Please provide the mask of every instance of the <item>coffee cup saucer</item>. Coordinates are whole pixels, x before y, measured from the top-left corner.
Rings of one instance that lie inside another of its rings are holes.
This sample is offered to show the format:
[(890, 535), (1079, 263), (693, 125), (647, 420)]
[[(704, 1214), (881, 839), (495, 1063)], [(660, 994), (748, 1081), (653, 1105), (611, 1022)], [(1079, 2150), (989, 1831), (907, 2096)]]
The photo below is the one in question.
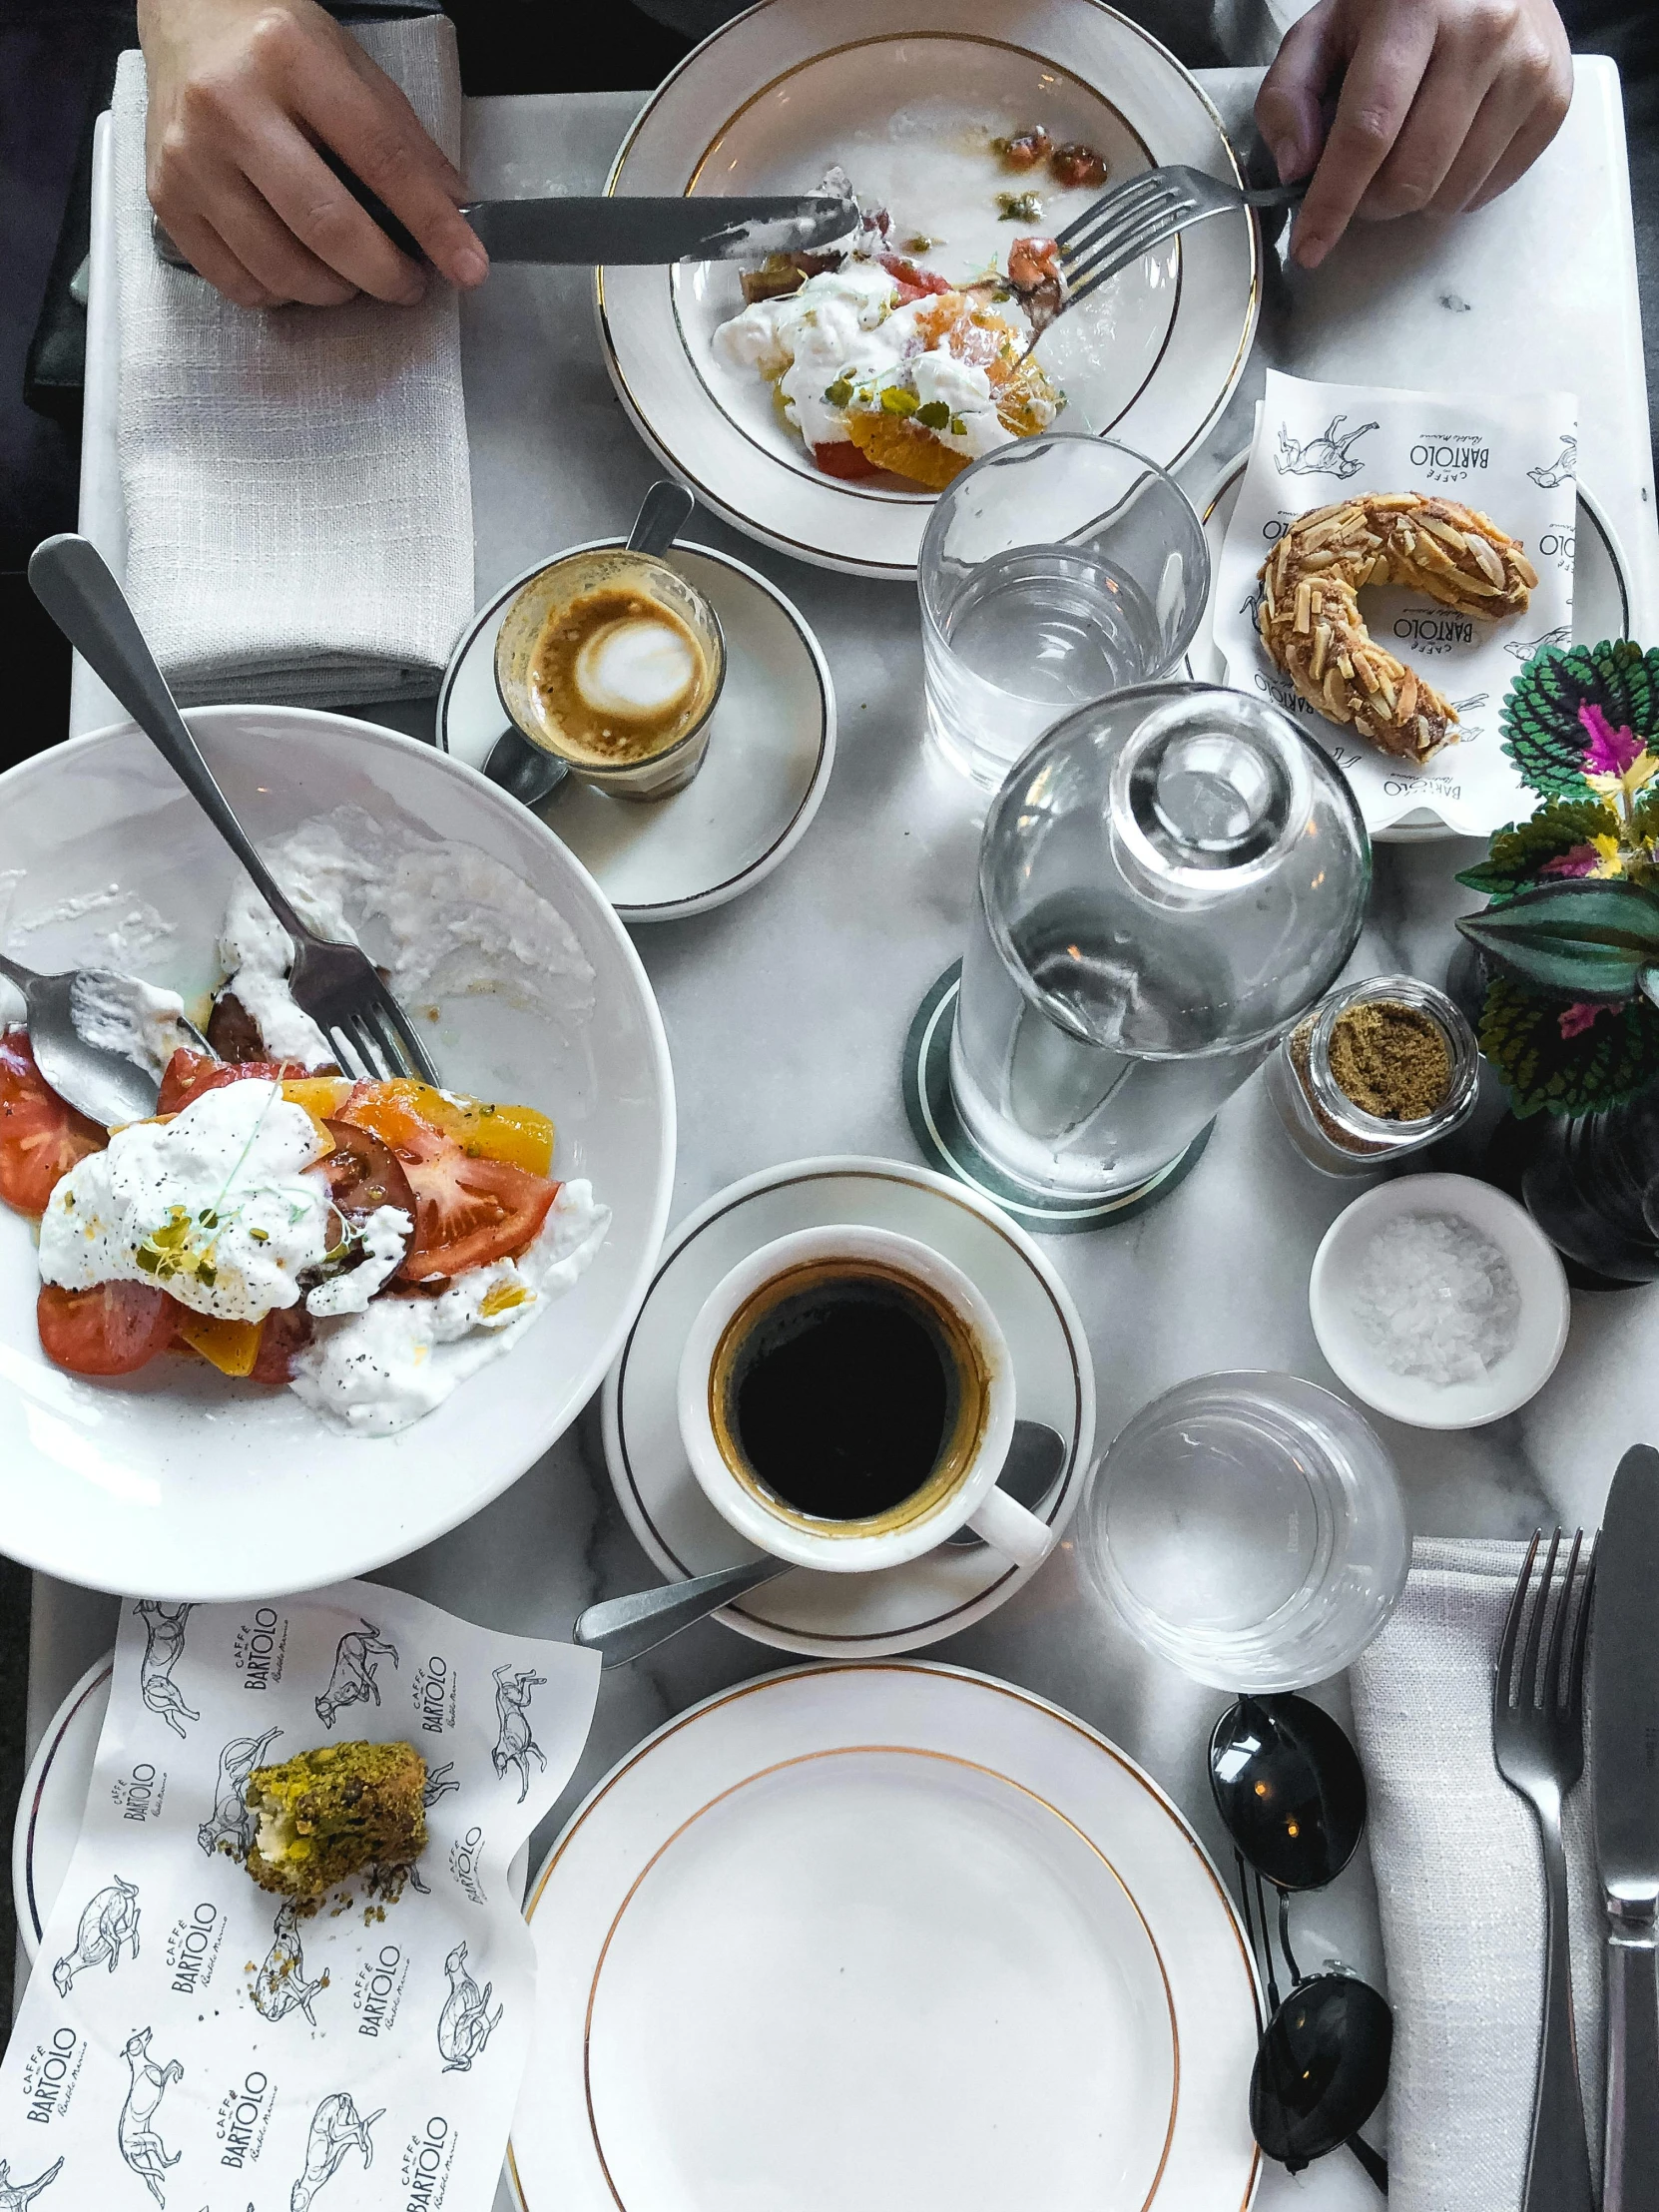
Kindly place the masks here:
[[(727, 645), (727, 677), (711, 721), (708, 755), (695, 781), (673, 796), (650, 802), (619, 801), (568, 776), (535, 812), (595, 877), (625, 924), (677, 919), (712, 909), (754, 887), (777, 867), (805, 834), (827, 788), (835, 752), (835, 706), (830, 673), (816, 638), (793, 603), (755, 568), (720, 550), (680, 542), (664, 556), (715, 606)], [(436, 744), (481, 772), (507, 721), (495, 684), (494, 647), (508, 608), (523, 585), (549, 563), (543, 559), (503, 586), (463, 631), (444, 676), (436, 711)], [(609, 537), (562, 550), (548, 559), (623, 543)]]
[[(638, 1318), (603, 1388), (605, 1458), (619, 1502), (636, 1537), (665, 1578), (683, 1580), (759, 1556), (713, 1507), (693, 1475), (681, 1438), (677, 1406), (678, 1366), (694, 1320), (714, 1287), (749, 1254), (795, 1231), (841, 1222), (891, 1230), (928, 1245), (967, 1274), (987, 1301), (1006, 1339), (1014, 1373), (1016, 1414), (1052, 1426), (1066, 1444), (1061, 1472), (1037, 1510), (1058, 1536), (1069, 1520), (1092, 1455), (1095, 1414), (1093, 1368), (1081, 1317), (1056, 1272), (1031, 1239), (995, 1207), (927, 1168), (876, 1158), (829, 1156), (773, 1166), (716, 1194), (672, 1232)], [(793, 1653), (830, 1658), (890, 1656), (922, 1647), (969, 1626), (1002, 1605), (1040, 1567), (1019, 1567), (987, 1547), (943, 1545), (915, 1560), (865, 1573), (827, 1573), (796, 1567), (713, 1616), (755, 1640)]]

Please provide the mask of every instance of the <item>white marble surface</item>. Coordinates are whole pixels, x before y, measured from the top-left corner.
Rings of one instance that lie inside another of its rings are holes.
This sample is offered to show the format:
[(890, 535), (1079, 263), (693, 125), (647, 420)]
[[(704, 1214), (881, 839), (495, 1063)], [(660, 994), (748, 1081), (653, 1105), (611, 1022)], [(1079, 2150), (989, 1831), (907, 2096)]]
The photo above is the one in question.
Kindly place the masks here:
[[(730, 1180), (770, 1163), (828, 1150), (915, 1157), (899, 1098), (899, 1051), (914, 1004), (962, 944), (980, 808), (973, 793), (922, 755), (920, 659), (909, 592), (807, 570), (709, 527), (796, 597), (820, 632), (840, 692), (841, 752), (823, 812), (791, 862), (749, 897), (707, 916), (638, 933), (671, 1035), (682, 1112), (677, 1217)], [(1610, 63), (1580, 62), (1578, 99), (1556, 148), (1508, 199), (1461, 225), (1413, 223), (1354, 235), (1315, 277), (1272, 278), (1253, 370), (1192, 475), (1195, 491), (1244, 443), (1264, 359), (1303, 373), (1450, 386), (1578, 389), (1585, 479), (1612, 517), (1631, 570), (1638, 635), (1659, 636), (1659, 560), (1617, 84)], [(1048, 1245), (1093, 1333), (1103, 1442), (1154, 1392), (1195, 1372), (1228, 1367), (1287, 1368), (1330, 1385), (1307, 1320), (1306, 1279), (1318, 1238), (1355, 1188), (1316, 1175), (1283, 1142), (1259, 1079), (1230, 1102), (1194, 1175), (1159, 1209), (1119, 1229)], [(504, 267), (466, 306), (464, 337), (480, 596), (541, 554), (626, 523), (655, 466), (621, 416), (599, 358), (584, 276)], [(1618, 1452), (1659, 1425), (1659, 1291), (1577, 1298), (1567, 1357), (1546, 1391), (1521, 1414), (1473, 1434), (1431, 1435), (1384, 1424), (1421, 1532), (1519, 1534), (1544, 1515), (1594, 1521)], [(476, 1520), (383, 1576), (478, 1620), (560, 1635), (583, 1604), (651, 1577), (611, 1498), (592, 1407), (560, 1445)], [(1124, 1745), (1172, 1791), (1221, 1858), (1201, 1749), (1220, 1700), (1139, 1652), (1089, 1594), (1069, 1544), (1005, 1610), (929, 1654), (1018, 1680), (1068, 1707)], [(595, 187), (635, 104), (623, 95), (473, 102), (469, 122), (472, 184), (491, 195)], [(770, 1668), (778, 1655), (709, 1624), (604, 1683), (593, 1738), (568, 1803), (650, 1727), (717, 1687)], [(1354, 967), (1443, 975), (1466, 847), (1441, 844), (1380, 851), (1372, 920)], [(30, 1740), (76, 1674), (112, 1637), (111, 1601), (37, 1584)], [(1382, 1973), (1369, 1867), (1358, 1861), (1333, 1892), (1297, 1904), (1298, 1951)], [(1334, 2157), (1296, 2181), (1270, 2169), (1259, 2202), (1357, 2212), (1378, 2202), (1356, 2165)], [(119, 553), (107, 438), (90, 414), (84, 528)], [(1254, 75), (1224, 71), (1206, 81), (1231, 119), (1247, 112)], [(76, 726), (88, 728), (94, 702), (81, 692)]]

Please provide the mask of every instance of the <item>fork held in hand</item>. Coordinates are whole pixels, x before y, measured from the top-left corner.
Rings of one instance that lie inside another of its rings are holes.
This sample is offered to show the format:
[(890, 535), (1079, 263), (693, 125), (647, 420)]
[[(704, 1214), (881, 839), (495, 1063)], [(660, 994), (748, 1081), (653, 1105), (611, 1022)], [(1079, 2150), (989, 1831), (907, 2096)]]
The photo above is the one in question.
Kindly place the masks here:
[(360, 947), (320, 939), (305, 924), (259, 854), (194, 742), (118, 582), (89, 540), (65, 532), (38, 545), (28, 565), (31, 587), (55, 623), (133, 717), (220, 831), (294, 944), (288, 988), (296, 1004), (316, 1022), (346, 1072), (371, 1079), (412, 1075), (436, 1084), (437, 1074), (413, 1026)]
[(1187, 166), (1164, 166), (1135, 175), (1111, 189), (1056, 235), (1059, 265), (1064, 278), (1064, 304), (1069, 306), (1176, 234), (1209, 217), (1248, 208), (1263, 209), (1295, 205), (1305, 197), (1309, 182), (1248, 189)]
[(1534, 1533), (1510, 1606), (1494, 1670), (1492, 1714), (1493, 1759), (1504, 1781), (1532, 1806), (1540, 1835), (1546, 1888), (1546, 1949), (1543, 2026), (1522, 2212), (1593, 2212), (1594, 2200), (1577, 2058), (1570, 1981), (1566, 1868), (1561, 1831), (1562, 1800), (1583, 1770), (1582, 1696), (1585, 1650), (1595, 1565), (1594, 1547), (1580, 1572), (1583, 1531), (1573, 1533), (1562, 1574), (1556, 1570), (1565, 1535), (1556, 1528), (1534, 1587), (1542, 1530)]

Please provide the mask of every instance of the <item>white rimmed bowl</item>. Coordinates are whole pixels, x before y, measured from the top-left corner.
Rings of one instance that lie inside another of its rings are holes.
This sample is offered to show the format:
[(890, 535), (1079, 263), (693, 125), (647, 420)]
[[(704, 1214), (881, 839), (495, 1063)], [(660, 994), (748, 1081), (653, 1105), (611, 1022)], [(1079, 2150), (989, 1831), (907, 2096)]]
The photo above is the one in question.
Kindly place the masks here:
[[(217, 707), (189, 717), (203, 751), (256, 839), (265, 841), (345, 801), (437, 836), (474, 843), (513, 869), (566, 917), (596, 973), (594, 1013), (569, 1031), (487, 994), (448, 1000), (429, 1036), (441, 1076), (460, 1089), (548, 1108), (557, 1123), (556, 1176), (586, 1176), (613, 1213), (609, 1235), (584, 1276), (511, 1351), (467, 1382), (436, 1411), (389, 1439), (352, 1435), (307, 1409), (292, 1392), (233, 1382), (198, 1364), (163, 1358), (135, 1377), (100, 1382), (64, 1374), (44, 1360), (34, 1324), (38, 1276), (31, 1223), (0, 1206), (0, 1548), (28, 1564), (90, 1587), (196, 1601), (222, 1601), (310, 1587), (357, 1575), (434, 1539), (496, 1497), (553, 1443), (599, 1384), (644, 1297), (666, 1222), (674, 1165), (674, 1094), (666, 1040), (650, 984), (625, 930), (585, 869), (532, 816), (470, 769), (389, 730), (306, 709)], [(216, 935), (237, 864), (169, 768), (130, 724), (65, 743), (0, 777), (0, 871), (14, 944), (34, 964), (53, 969), (111, 949), (99, 933), (146, 906), (166, 928), (137, 966), (154, 981), (193, 996), (218, 980)], [(18, 924), (114, 887), (122, 897), (18, 935)]]
[[(1460, 1175), (1426, 1174), (1393, 1179), (1362, 1195), (1335, 1220), (1317, 1251), (1310, 1280), (1310, 1317), (1322, 1353), (1341, 1382), (1370, 1407), (1409, 1425), (1435, 1429), (1468, 1428), (1496, 1420), (1530, 1400), (1550, 1378), (1564, 1350), (1570, 1319), (1570, 1298), (1564, 1270), (1554, 1248), (1520, 1205), (1493, 1186)], [(1368, 1342), (1352, 1312), (1352, 1288), (1371, 1240), (1387, 1222), (1411, 1214), (1450, 1215), (1468, 1222), (1502, 1252), (1513, 1274), (1521, 1305), (1515, 1343), (1479, 1382), (1441, 1384), (1388, 1370)]]

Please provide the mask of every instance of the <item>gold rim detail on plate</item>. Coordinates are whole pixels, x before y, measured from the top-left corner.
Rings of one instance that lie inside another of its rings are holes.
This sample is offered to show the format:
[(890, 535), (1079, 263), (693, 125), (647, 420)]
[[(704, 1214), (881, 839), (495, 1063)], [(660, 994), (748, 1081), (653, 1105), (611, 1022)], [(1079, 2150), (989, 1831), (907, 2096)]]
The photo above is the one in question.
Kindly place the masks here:
[[(810, 1676), (887, 1673), (940, 1677), (1009, 1699), (1064, 1727), (1097, 1753), (1104, 1755), (1153, 1801), (1195, 1859), (1214, 1892), (1240, 1958), (1259, 2029), (1262, 2019), (1262, 2002), (1256, 1966), (1230, 1896), (1200, 1842), (1173, 1800), (1128, 1756), (1073, 1715), (1015, 1684), (941, 1663), (901, 1660), (833, 1660), (779, 1670), (702, 1701), (652, 1733), (600, 1782), (560, 1835), (524, 1906), (524, 1918), (531, 1924), (563, 1856), (594, 1813), (647, 1756), (705, 1715), (787, 1682)], [(1238, 2212), (1248, 2212), (1263, 2162), (1260, 2146), (1255, 2146)], [(533, 2212), (510, 2139), (505, 2161), (524, 2212)]]
[(1138, 1901), (1112, 1862), (1079, 1826), (1038, 1793), (996, 1769), (958, 1755), (912, 1745), (873, 1743), (828, 1747), (773, 1763), (741, 1778), (694, 1810), (658, 1847), (633, 1879), (606, 1932), (591, 1977), (583, 2025), (584, 2097), (593, 2149), (618, 2212), (630, 2212), (619, 2192), (606, 2157), (593, 2105), (591, 2074), (592, 2023), (599, 1982), (613, 1940), (632, 1902), (650, 1874), (672, 1848), (700, 1819), (744, 1790), (775, 1775), (825, 1759), (874, 1755), (928, 1759), (989, 1777), (1041, 1808), (1072, 1833), (1105, 1868), (1129, 1904), (1146, 1936), (1158, 1969), (1167, 2007), (1171, 2037), (1172, 2079), (1169, 2116), (1155, 2173), (1138, 2212), (1150, 2212), (1167, 2164), (1178, 2112), (1180, 2081), (1180, 2038), (1172, 1991), (1160, 1948)]

